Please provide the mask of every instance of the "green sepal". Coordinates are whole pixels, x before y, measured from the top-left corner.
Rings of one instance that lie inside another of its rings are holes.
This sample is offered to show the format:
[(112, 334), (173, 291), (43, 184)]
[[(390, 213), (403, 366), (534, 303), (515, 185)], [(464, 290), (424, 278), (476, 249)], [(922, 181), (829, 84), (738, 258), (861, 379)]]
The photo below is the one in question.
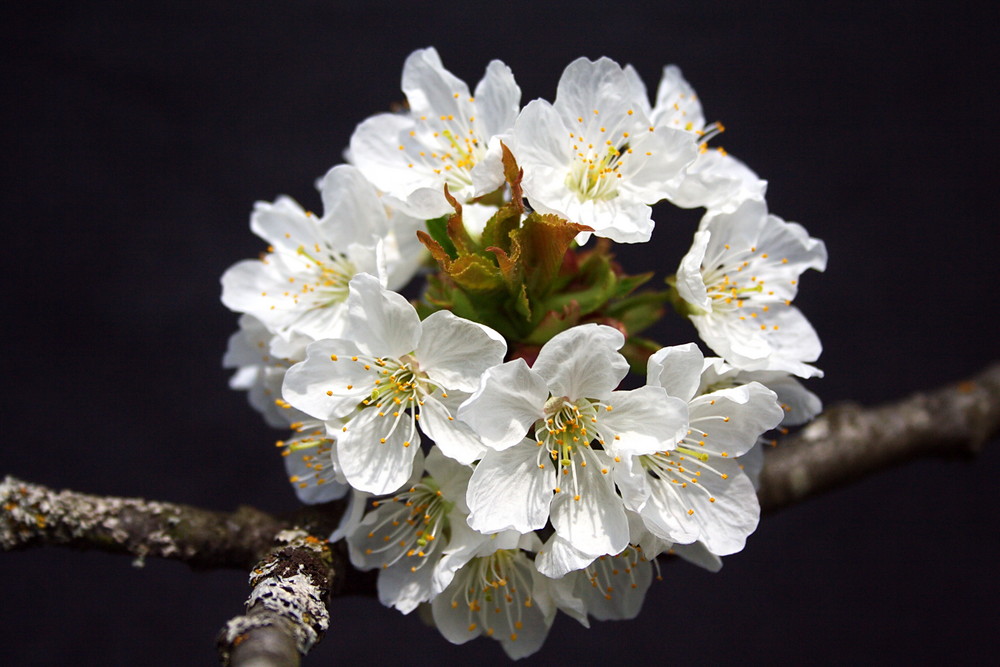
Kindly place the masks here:
[[(416, 233), (418, 239), (428, 250), (435, 261), (437, 261), (443, 271), (448, 271), (454, 257), (450, 256), (446, 248), (429, 234), (421, 230), (417, 230)], [(455, 246), (451, 246), (453, 251)]]
[[(440, 246), (450, 259), (455, 259), (458, 255), (457, 249), (449, 237), (447, 230), (448, 225), (451, 215), (445, 215), (438, 218), (431, 219), (426, 221), (427, 231), (432, 239)], [(425, 246), (428, 243), (424, 242)]]
[(521, 213), (524, 210), (523, 199), (523, 192), (521, 187), (521, 183), (523, 176), (523, 169), (519, 168), (513, 155), (507, 146), (502, 141), (500, 142), (502, 154), (501, 158), (503, 166), (504, 174), (505, 179), (510, 187), (511, 193), (511, 203), (518, 208)]
[(511, 259), (522, 266), (529, 293), (535, 295), (548, 293), (553, 280), (562, 266), (565, 254), (579, 233), (592, 230), (587, 226), (569, 222), (555, 215), (532, 213), (525, 218), (520, 228), (511, 231)]
[(596, 311), (606, 304), (615, 293), (618, 280), (609, 258), (605, 255), (592, 252), (579, 267), (574, 284), (581, 283), (581, 288), (568, 291), (561, 291), (544, 300), (544, 309), (559, 311), (572, 301), (576, 302), (581, 314), (585, 315)]
[(530, 344), (543, 345), (556, 335), (578, 324), (581, 317), (579, 306), (576, 301), (571, 301), (558, 310), (549, 310), (534, 329), (523, 341)]
[(530, 322), (532, 318), (532, 310), (529, 299), (526, 286), (522, 284), (519, 291), (515, 297), (514, 304), (514, 311), (523, 316), (523, 317), (526, 322)]
[(504, 290), (505, 286), (504, 278), (499, 269), (490, 261), (481, 255), (463, 255), (453, 262), (450, 267), (446, 269), (448, 273), (460, 288), (476, 292), (491, 292)]
[(632, 275), (619, 275), (612, 299), (618, 299), (626, 297), (636, 289), (644, 284), (654, 277), (654, 272), (647, 272), (647, 273)]
[(519, 226), (521, 219), (521, 212), (515, 205), (508, 203), (500, 208), (487, 222), (481, 236), (481, 244), (484, 248), (495, 247), (502, 249), (506, 253), (510, 253), (511, 242), (510, 238), (511, 232)]
[(662, 319), (665, 310), (664, 305), (670, 298), (669, 291), (664, 290), (656, 292), (644, 292), (613, 303), (604, 312), (610, 317), (621, 322), (630, 335), (642, 331)]
[(478, 244), (472, 239), (464, 225), (462, 214), (462, 206), (450, 193), (446, 184), (444, 190), (444, 196), (451, 206), (455, 209), (455, 213), (448, 218), (446, 225), (446, 232), (448, 237), (452, 242), (459, 256), (463, 256), (475, 253), (478, 249)]

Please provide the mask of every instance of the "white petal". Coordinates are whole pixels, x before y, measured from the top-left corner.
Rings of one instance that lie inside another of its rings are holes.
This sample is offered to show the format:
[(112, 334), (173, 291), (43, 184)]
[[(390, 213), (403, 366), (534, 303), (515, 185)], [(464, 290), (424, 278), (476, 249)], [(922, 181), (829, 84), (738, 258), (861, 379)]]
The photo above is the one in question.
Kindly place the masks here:
[(346, 247), (352, 243), (371, 245), (371, 236), (382, 237), (388, 232), (388, 223), (384, 204), (380, 200), (374, 187), (356, 167), (348, 165), (337, 165), (328, 171), (319, 184), (324, 206), (324, 227), (329, 229), (332, 238), (336, 238), (342, 247)]
[(495, 533), (510, 529), (525, 533), (543, 527), (548, 519), (555, 472), (545, 449), (526, 439), (518, 445), (502, 451), (490, 451), (478, 464), (469, 483), (467, 502), (471, 512), (467, 522), (474, 529), (483, 533)]
[(435, 398), (430, 396), (425, 398), (420, 410), (420, 425), (423, 432), (433, 439), (444, 455), (462, 464), (470, 464), (482, 457), (488, 450), (469, 425), (455, 419), (448, 407)]
[(813, 362), (819, 357), (822, 347), (816, 332), (802, 313), (793, 306), (779, 306), (762, 315), (759, 310), (747, 309), (747, 316), (751, 312), (758, 312), (758, 319), (745, 316), (742, 321), (736, 316), (693, 315), (690, 319), (707, 345), (734, 366), (747, 370), (764, 370), (785, 371), (805, 378), (821, 376), (823, 372), (805, 362)]
[(451, 114), (455, 115), (468, 104), (469, 90), (466, 84), (444, 68), (441, 60), (434, 47), (413, 51), (404, 63), (402, 79), (402, 89), (406, 96), (410, 108), (415, 115), (428, 114), (446, 115)]
[(691, 458), (684, 461), (685, 473), (677, 475), (678, 481), (686, 482), (686, 486), (665, 479), (651, 480), (652, 493), (641, 514), (646, 525), (655, 535), (677, 543), (687, 544), (700, 539), (713, 554), (726, 555), (741, 550), (747, 537), (756, 527), (759, 517), (759, 506), (753, 486), (736, 461), (714, 458), (704, 466)]
[[(515, 122), (514, 131), (516, 154), (518, 161), (525, 169), (524, 182), (525, 192), (531, 199), (539, 190), (534, 171), (540, 165), (561, 170), (563, 181), (572, 157), (571, 144), (563, 139), (568, 131), (557, 111), (545, 100), (534, 100), (524, 107)], [(560, 180), (559, 185), (564, 186)]]
[[(605, 57), (592, 61), (582, 57), (570, 63), (565, 69), (558, 84), (554, 107), (566, 121), (575, 120), (579, 114), (584, 113), (600, 116), (610, 122), (626, 116), (628, 110), (637, 107), (642, 111), (642, 106), (638, 104), (630, 97), (636, 91), (634, 85), (615, 61)], [(594, 109), (600, 113), (594, 114)]]
[(432, 477), (439, 487), (445, 497), (450, 501), (459, 501), (464, 507), (464, 495), (473, 470), (469, 465), (461, 464), (443, 454), (439, 447), (432, 447), (425, 460), (424, 467), (428, 475)]
[(521, 89), (516, 84), (512, 70), (499, 60), (493, 60), (488, 65), (484, 77), (476, 86), (475, 93), (477, 116), (475, 117), (482, 137), (491, 137), (511, 131), (520, 108)]
[(628, 83), (629, 89), (629, 98), (640, 107), (648, 117), (653, 109), (649, 104), (647, 88), (638, 73), (633, 66), (629, 64), (623, 68), (623, 72)]
[(701, 104), (692, 86), (685, 80), (679, 67), (675, 65), (668, 65), (663, 68), (662, 78), (658, 86), (652, 118), (657, 125), (661, 124), (680, 129), (687, 129), (690, 122), (690, 131), (704, 130), (705, 119)]
[(306, 211), (297, 203), (289, 197), (281, 196), (273, 203), (257, 201), (255, 204), (250, 223), (251, 229), (255, 234), (276, 248), (294, 252), (300, 244), (310, 244), (318, 239), (317, 219), (312, 216), (307, 216)]
[(418, 607), (420, 603), (430, 600), (435, 593), (433, 584), (434, 568), (429, 562), (414, 571), (409, 559), (404, 559), (389, 567), (379, 571), (377, 582), (377, 589), (379, 600), (383, 605), (395, 608), (406, 615)]
[(647, 529), (654, 535), (669, 542), (688, 543), (698, 540), (699, 534), (698, 527), (689, 520), (688, 507), (684, 496), (680, 495), (679, 485), (673, 484), (668, 480), (658, 480), (650, 478), (650, 494), (645, 504), (639, 512)]
[(698, 149), (695, 141), (690, 133), (665, 127), (657, 127), (655, 132), (642, 135), (641, 146), (637, 141), (634, 151), (642, 155), (632, 155), (633, 159), (625, 164), (622, 169), (621, 190), (644, 204), (654, 204), (671, 194), (670, 180), (683, 173), (684, 169), (693, 163), (698, 155)]
[(415, 454), (420, 447), (420, 432), (410, 427), (408, 415), (400, 415), (401, 423), (389, 433), (394, 419), (390, 414), (379, 418), (377, 408), (368, 408), (359, 412), (357, 416), (350, 420), (338, 440), (338, 457), (344, 473), (352, 487), (378, 495), (391, 493), (402, 487), (412, 473)]
[[(721, 556), (735, 553), (743, 549), (746, 539), (755, 529), (759, 520), (760, 510), (755, 491), (748, 477), (740, 471), (736, 462), (718, 462), (713, 459), (712, 466), (721, 471), (728, 471), (730, 477), (724, 480), (713, 475), (702, 475), (702, 482), (711, 495), (702, 493), (689, 493), (689, 506), (694, 509), (694, 514), (689, 516), (698, 526), (699, 538), (710, 552)], [(716, 497), (715, 502), (710, 502), (709, 497)]]
[(708, 150), (699, 154), (695, 160), (682, 174), (671, 181), (671, 192), (669, 198), (672, 203), (683, 208), (705, 207), (710, 210), (731, 211), (748, 199), (762, 199), (766, 192), (767, 182), (761, 179), (746, 165), (732, 156), (719, 150)]
[(611, 410), (601, 410), (598, 416), (598, 430), (605, 442), (605, 449), (620, 455), (648, 454), (673, 448), (684, 434), (687, 423), (688, 411), (686, 403), (681, 399), (668, 396), (662, 388), (648, 385), (631, 391), (615, 391), (606, 401)]
[(652, 565), (635, 549), (629, 548), (617, 556), (607, 556), (596, 559), (586, 572), (575, 575), (578, 581), (576, 589), (583, 600), (590, 614), (597, 620), (628, 620), (636, 617), (641, 609), (647, 591), (652, 581)]
[(442, 591), (451, 583), (456, 572), (473, 558), (487, 556), (500, 549), (516, 548), (518, 534), (513, 531), (491, 535), (485, 535), (470, 528), (467, 524), (464, 515), (453, 513), (450, 517), (450, 536), (442, 557), (434, 569), (433, 586), (435, 593)]
[(762, 377), (753, 377), (776, 393), (780, 405), (785, 412), (781, 425), (788, 426), (795, 426), (803, 424), (811, 420), (822, 411), (822, 402), (818, 396), (804, 387), (799, 381), (792, 377), (785, 375), (774, 377), (779, 374), (762, 373)]
[(374, 356), (399, 357), (414, 351), (420, 336), (420, 320), (415, 310), (401, 295), (384, 289), (377, 278), (367, 274), (359, 274), (350, 280), (350, 294), (347, 300), (348, 318), (345, 328), (345, 337), (357, 342), (359, 349)]
[(751, 449), (738, 459), (739, 464), (742, 468), (744, 473), (750, 480), (753, 485), (754, 489), (759, 491), (760, 485), (760, 479), (764, 464), (764, 443), (759, 441)]
[(422, 333), (414, 355), (418, 359), (421, 369), (436, 383), (445, 389), (454, 389), (467, 392), (474, 392), (479, 388), (481, 379), (486, 370), (501, 363), (507, 349), (505, 340), (499, 333), (481, 324), (458, 317), (445, 309), (430, 314), (421, 324)]
[(690, 544), (678, 544), (673, 546), (672, 552), (679, 556), (688, 562), (701, 567), (713, 573), (719, 572), (722, 567), (722, 561), (720, 557), (712, 553), (700, 542), (694, 542)]
[(708, 295), (702, 272), (702, 266), (711, 236), (710, 231), (700, 231), (695, 233), (691, 247), (682, 259), (677, 274), (677, 290), (682, 299), (702, 310), (707, 311), (711, 309), (711, 300)]
[(516, 659), (532, 654), (540, 648), (552, 623), (555, 610), (552, 604), (548, 580), (537, 573), (523, 553), (514, 554), (512, 563), (504, 568), (503, 576), (507, 582), (518, 581), (517, 589), (506, 588), (506, 593), (512, 597), (508, 603), (503, 592), (508, 584), (502, 585), (494, 594), (494, 602), (487, 602), (480, 593), (474, 596), (476, 608), (467, 603), (469, 589), (480, 591), (483, 584), (470, 573), (478, 570), (473, 563), (462, 569), (446, 590), (432, 600), (432, 611), (435, 624), (448, 641), (459, 645), (484, 633), (500, 641), (509, 658)]
[(661, 387), (671, 396), (679, 398), (686, 402), (691, 400), (696, 394), (699, 387), (705, 357), (694, 343), (662, 348), (649, 357), (647, 364), (647, 382), (651, 385)]
[(337, 527), (329, 537), (329, 542), (334, 543), (342, 539), (354, 532), (361, 521), (365, 511), (369, 494), (352, 489), (348, 499), (348, 503), (346, 508)]
[(571, 328), (556, 335), (544, 345), (532, 367), (533, 371), (545, 379), (553, 395), (568, 397), (571, 401), (583, 398), (606, 399), (628, 373), (628, 363), (618, 351), (624, 343), (624, 336), (617, 330), (608, 326), (593, 324), (586, 324)]
[(538, 553), (535, 560), (535, 566), (541, 574), (554, 579), (562, 578), (569, 573), (585, 568), (595, 560), (596, 556), (585, 553), (576, 548), (565, 538), (555, 532), (549, 539)]
[(349, 360), (359, 351), (352, 341), (331, 339), (314, 342), (308, 347), (306, 360), (291, 367), (285, 375), (281, 396), (290, 404), (312, 416), (324, 420), (345, 417), (354, 411), (358, 404), (372, 392), (374, 377), (360, 365)]
[[(648, 498), (650, 493), (649, 478), (642, 466), (639, 457), (630, 457), (613, 466), (612, 475), (621, 495), (625, 508), (634, 512), (640, 511)], [(632, 514), (627, 512), (627, 517), (632, 518)], [(637, 543), (633, 537), (630, 542)]]
[(622, 500), (616, 493), (611, 475), (601, 471), (609, 469), (610, 464), (606, 456), (584, 446), (577, 451), (588, 463), (587, 468), (582, 467), (576, 471), (576, 480), (562, 476), (557, 482), (562, 486), (552, 501), (551, 520), (555, 530), (580, 551), (595, 556), (620, 552), (628, 545), (628, 525)]
[(778, 425), (785, 416), (773, 392), (756, 382), (741, 386), (724, 389), (697, 397), (689, 403), (690, 423), (693, 432), (687, 442), (697, 442), (696, 450), (720, 455), (724, 452), (728, 456), (734, 457), (744, 455), (754, 444), (760, 435)]
[[(595, 235), (607, 238), (619, 243), (641, 243), (649, 241), (655, 224), (651, 218), (652, 210), (646, 202), (622, 196), (609, 200), (580, 199), (575, 193), (564, 188), (564, 193), (554, 212), (558, 213), (570, 220), (592, 227)], [(654, 203), (662, 197), (652, 197), (649, 203)]]
[[(416, 162), (414, 168), (409, 167), (408, 156), (401, 156), (398, 148), (402, 141), (409, 139), (409, 133), (415, 127), (414, 122), (409, 116), (385, 113), (368, 118), (357, 127), (350, 140), (351, 159), (366, 177), (379, 189), (405, 202), (409, 194), (423, 185), (433, 173), (429, 168), (423, 169)], [(442, 193), (441, 203), (447, 205)]]
[(550, 394), (544, 380), (529, 368), (522, 358), (489, 369), (484, 375), (481, 387), (459, 408), (458, 418), (470, 425), (488, 447), (499, 450), (513, 446), (521, 441), (535, 421), (544, 417), (543, 407)]
[[(346, 495), (350, 487), (337, 481), (335, 445), (328, 442), (320, 446), (297, 451), (290, 451), (282, 457), (287, 475), (292, 482), (297, 498), (305, 504), (317, 504), (339, 499)], [(286, 444), (290, 444), (295, 439), (290, 439)]]

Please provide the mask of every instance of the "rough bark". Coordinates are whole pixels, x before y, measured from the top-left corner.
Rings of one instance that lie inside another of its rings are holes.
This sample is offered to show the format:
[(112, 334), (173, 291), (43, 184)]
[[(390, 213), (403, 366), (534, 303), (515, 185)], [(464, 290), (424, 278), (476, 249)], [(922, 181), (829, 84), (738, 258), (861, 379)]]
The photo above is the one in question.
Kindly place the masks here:
[(68, 490), (56, 491), (47, 487), (7, 476), (0, 484), (0, 548), (6, 551), (45, 545), (55, 545), (132, 555), (140, 564), (147, 556), (183, 561), (194, 568), (251, 567), (271, 546), (276, 534), (293, 526), (299, 526), (320, 535), (329, 535), (343, 511), (343, 504), (338, 502), (305, 508), (290, 517), (279, 517), (244, 505), (231, 513), (211, 511), (187, 505), (141, 499), (91, 495)]
[(275, 547), (253, 569), (250, 576), (251, 594), (246, 602), (247, 612), (230, 620), (220, 634), (217, 642), (222, 663), (234, 667), (298, 667), (300, 660), (322, 637), (329, 625), (327, 604), (336, 573), (341, 569), (333, 564), (336, 557), (325, 541), (298, 529), (281, 531), (274, 539)]
[(758, 495), (764, 512), (773, 511), (796, 503), (808, 497), (843, 486), (883, 470), (921, 457), (968, 458), (979, 452), (986, 441), (1000, 433), (1000, 364), (994, 364), (975, 377), (926, 393), (917, 393), (903, 400), (868, 409), (849, 403), (834, 406), (793, 436), (785, 438), (766, 454)]

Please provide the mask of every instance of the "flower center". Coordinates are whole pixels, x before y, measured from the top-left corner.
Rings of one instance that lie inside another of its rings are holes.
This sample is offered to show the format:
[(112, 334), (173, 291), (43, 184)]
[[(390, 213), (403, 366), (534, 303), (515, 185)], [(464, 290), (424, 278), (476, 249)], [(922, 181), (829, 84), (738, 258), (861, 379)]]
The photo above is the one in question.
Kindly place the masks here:
[(612, 411), (611, 405), (585, 398), (571, 401), (566, 397), (553, 396), (548, 399), (544, 407), (545, 418), (538, 420), (534, 426), (534, 435), (538, 449), (536, 463), (540, 469), (545, 469), (548, 457), (560, 472), (556, 477), (554, 491), (559, 494), (563, 489), (559, 480), (563, 477), (568, 477), (569, 490), (576, 501), (580, 500), (583, 487), (579, 475), (608, 474), (608, 468), (601, 465), (591, 450), (592, 442), (596, 439), (599, 447), (605, 446), (605, 435), (600, 432), (599, 410)]
[[(359, 408), (378, 410), (378, 418), (388, 418), (392, 423), (378, 430), (382, 433), (380, 443), (385, 444), (402, 424), (407, 430), (402, 443), (404, 447), (409, 447), (414, 441), (419, 418), (418, 408), (423, 405), (423, 397), (436, 391), (438, 387), (430, 382), (426, 374), (420, 370), (418, 361), (410, 355), (403, 355), (400, 359), (362, 356), (351, 356), (351, 361), (363, 365), (364, 370), (375, 374), (372, 393), (360, 403)], [(442, 397), (447, 398), (447, 393), (442, 392)]]
[(305, 266), (311, 273), (310, 278), (301, 280), (301, 287), (295, 296), (297, 304), (300, 298), (306, 300), (310, 307), (315, 308), (329, 307), (344, 302), (349, 294), (349, 282), (357, 273), (357, 268), (344, 254), (321, 248), (320, 244), (315, 244), (311, 252), (301, 245), (297, 248), (297, 254), (308, 260)]
[(325, 426), (320, 422), (295, 422), (290, 425), (296, 435), (286, 441), (277, 441), (275, 446), (283, 448), (282, 456), (301, 457), (301, 466), (296, 474), (289, 477), (289, 481), (303, 490), (314, 485), (319, 486), (329, 482), (333, 473), (332, 468), (331, 453), (334, 441), (326, 435)]
[[(761, 269), (762, 260), (767, 260), (769, 255), (755, 246), (743, 251), (733, 251), (729, 244), (724, 244), (719, 254), (714, 257), (706, 257), (702, 263), (702, 274), (708, 296), (712, 299), (712, 311), (730, 311), (742, 308), (746, 301), (766, 312), (770, 309), (768, 305), (757, 302), (774, 301), (774, 292), (766, 288), (764, 279), (755, 274), (754, 267)], [(757, 318), (757, 312), (751, 312), (748, 317)], [(790, 305), (791, 300), (787, 300), (785, 305)]]
[(403, 560), (410, 561), (410, 571), (415, 572), (424, 566), (447, 542), (450, 532), (448, 513), (455, 504), (445, 500), (436, 482), (431, 477), (425, 477), (420, 483), (386, 501), (376, 501), (374, 504), (378, 518), (363, 540), (365, 556), (380, 554), (382, 558), (381, 568), (387, 568)]
[(445, 177), (445, 181), (456, 189), (464, 188), (472, 185), (471, 169), (485, 156), (486, 146), (475, 128), (475, 118), (472, 98), (468, 98), (468, 104), (461, 105), (466, 115), (442, 115), (435, 117), (419, 116), (416, 130), (410, 133), (418, 145), (410, 147), (400, 143), (399, 147), (410, 161), (407, 166), (413, 168), (418, 165)]
[[(708, 432), (696, 426), (696, 422), (703, 423), (715, 420), (729, 421), (729, 417), (718, 415), (709, 415), (692, 421), (686, 434), (674, 449), (640, 457), (640, 463), (647, 474), (664, 483), (662, 487), (682, 505), (686, 504), (679, 489), (692, 488), (705, 495), (712, 504), (717, 500), (700, 480), (704, 472), (713, 475), (727, 481), (729, 475), (716, 469), (709, 462), (713, 456), (729, 459), (729, 453), (725, 451), (715, 451), (706, 446)], [(694, 509), (688, 508), (687, 514), (694, 514)]]
[(579, 201), (596, 200), (600, 201), (614, 199), (618, 194), (618, 181), (622, 176), (620, 170), (625, 156), (630, 150), (627, 140), (618, 147), (608, 140), (603, 149), (595, 149), (592, 144), (586, 144), (586, 149), (581, 149), (582, 137), (577, 137), (580, 142), (574, 144), (574, 159), (565, 181), (567, 187), (578, 195)]
[(612, 600), (616, 595), (620, 595), (623, 589), (635, 589), (639, 587), (636, 571), (640, 564), (648, 561), (641, 552), (641, 547), (630, 545), (617, 556), (601, 556), (584, 569), (585, 575), (593, 588), (608, 601)]
[(597, 423), (595, 403), (587, 399), (582, 399), (572, 402), (566, 397), (550, 397), (544, 407), (545, 418), (535, 423), (535, 434), (538, 444), (546, 446), (561, 465), (571, 465), (570, 457), (577, 446), (588, 446), (596, 436), (596, 432), (588, 429)]
[(518, 640), (518, 632), (523, 628), (526, 615), (532, 613), (534, 602), (531, 596), (531, 578), (528, 560), (517, 550), (500, 550), (489, 556), (473, 559), (456, 576), (457, 585), (451, 601), (452, 608), (456, 609), (463, 605), (467, 608), (468, 632), (475, 632), (483, 628), (486, 635), (492, 637), (497, 631), (512, 641)]

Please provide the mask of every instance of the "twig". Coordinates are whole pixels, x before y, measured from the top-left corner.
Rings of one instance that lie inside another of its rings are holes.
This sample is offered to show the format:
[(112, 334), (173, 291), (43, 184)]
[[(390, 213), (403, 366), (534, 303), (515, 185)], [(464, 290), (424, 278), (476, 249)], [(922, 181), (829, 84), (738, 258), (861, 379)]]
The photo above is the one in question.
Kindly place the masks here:
[(244, 505), (231, 513), (211, 511), (187, 505), (141, 499), (91, 495), (68, 490), (56, 490), (8, 476), (0, 484), (0, 546), (4, 551), (55, 545), (133, 555), (139, 565), (148, 556), (182, 561), (194, 568), (249, 567), (271, 548), (276, 534), (293, 526), (300, 526), (319, 535), (327, 535), (333, 530), (344, 507), (338, 502), (304, 508), (290, 517), (279, 517)]
[(854, 404), (839, 404), (830, 409), (794, 436), (785, 439), (774, 449), (767, 452), (758, 495), (763, 510), (769, 512), (789, 506), (811, 496), (846, 485), (883, 470), (922, 457), (968, 458), (978, 453), (986, 441), (1000, 433), (1000, 363), (991, 366), (974, 378), (927, 393), (917, 393), (903, 400), (872, 408), (863, 408)]
[(305, 530), (295, 529), (281, 532), (275, 538), (275, 548), (251, 571), (250, 582), (253, 589), (246, 603), (247, 613), (230, 620), (219, 636), (218, 647), (222, 663), (234, 667), (298, 667), (300, 655), (304, 655), (321, 639), (329, 624), (327, 603), (338, 567), (334, 569), (334, 555), (325, 541), (310, 535)]

